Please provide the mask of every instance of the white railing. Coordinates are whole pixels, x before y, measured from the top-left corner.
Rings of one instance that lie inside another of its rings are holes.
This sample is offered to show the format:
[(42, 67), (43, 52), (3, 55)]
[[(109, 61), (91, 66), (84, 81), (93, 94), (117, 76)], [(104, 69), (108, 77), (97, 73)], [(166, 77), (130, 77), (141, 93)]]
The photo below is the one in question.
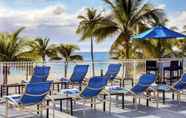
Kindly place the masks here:
[[(8, 83), (19, 83), (23, 80), (26, 80), (30, 78), (32, 74), (32, 71), (35, 65), (43, 65), (43, 63), (39, 62), (0, 62), (0, 77), (1, 83), (2, 83), (5, 73), (3, 69), (6, 66), (8, 68), (9, 72), (7, 72), (8, 74)], [(96, 61), (95, 64), (95, 71), (96, 75), (100, 75), (101, 71), (106, 72), (107, 68), (110, 63), (120, 63), (125, 65), (127, 64), (129, 65), (128, 68), (127, 67), (129, 73), (127, 75), (125, 69), (126, 68), (122, 68), (118, 76), (122, 77), (125, 75), (131, 76), (132, 78), (136, 78), (139, 74), (145, 72), (146, 59), (129, 59), (127, 60), (113, 60), (102, 62), (104, 61)], [(57, 80), (64, 76), (64, 62), (60, 61), (50, 61), (52, 62), (47, 62), (44, 64), (51, 67), (49, 78), (50, 79)], [(68, 75), (67, 74), (68, 78), (71, 74), (75, 65), (78, 64), (88, 64), (90, 65), (87, 77), (91, 77), (92, 74), (91, 69), (91, 61), (82, 61), (78, 62), (69, 62)], [(183, 61), (184, 66), (183, 67), (186, 67), (185, 64), (186, 66), (186, 60), (182, 59), (147, 59), (150, 60), (155, 60), (162, 64), (164, 66), (168, 66), (170, 62), (170, 61), (175, 60)], [(185, 71), (186, 68), (184, 68), (184, 73)]]

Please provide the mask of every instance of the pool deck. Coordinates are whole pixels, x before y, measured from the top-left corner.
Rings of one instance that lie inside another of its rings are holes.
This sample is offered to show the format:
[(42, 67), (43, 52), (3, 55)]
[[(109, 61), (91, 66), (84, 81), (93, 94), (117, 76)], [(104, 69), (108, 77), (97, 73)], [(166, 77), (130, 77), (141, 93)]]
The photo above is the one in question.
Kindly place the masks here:
[[(117, 100), (117, 105), (115, 99), (116, 98), (113, 98), (112, 111), (111, 113), (108, 112), (108, 108), (106, 109), (107, 111), (105, 112), (102, 111), (102, 104), (98, 105), (96, 110), (90, 109), (90, 107), (88, 106), (84, 106), (82, 107), (86, 109), (84, 110), (74, 111), (74, 116), (70, 116), (69, 114), (63, 112), (59, 112), (58, 109), (59, 105), (57, 105), (57, 108), (55, 114), (55, 118), (186, 118), (186, 96), (184, 97), (182, 97), (182, 101), (180, 104), (176, 101), (172, 101), (169, 94), (168, 96), (169, 96), (166, 100), (166, 103), (164, 104), (160, 103), (160, 104), (159, 108), (154, 107), (157, 105), (154, 103), (150, 102), (150, 106), (148, 107), (145, 106), (146, 101), (142, 99), (141, 101), (141, 105), (138, 105), (138, 109), (136, 110), (132, 104), (131, 101), (131, 97), (127, 97), (126, 103), (126, 107), (125, 109), (121, 109), (121, 99)], [(11, 110), (10, 112), (10, 116), (13, 115), (20, 116), (15, 118), (35, 118), (37, 117), (36, 114), (22, 115), (26, 113), (24, 113), (20, 111)], [(4, 118), (4, 116), (3, 116), (5, 108), (3, 104), (0, 104), (0, 118)], [(76, 104), (75, 109), (80, 106), (77, 104)], [(50, 118), (52, 118), (52, 113), (50, 113)], [(12, 117), (10, 118), (14, 118), (16, 117)]]

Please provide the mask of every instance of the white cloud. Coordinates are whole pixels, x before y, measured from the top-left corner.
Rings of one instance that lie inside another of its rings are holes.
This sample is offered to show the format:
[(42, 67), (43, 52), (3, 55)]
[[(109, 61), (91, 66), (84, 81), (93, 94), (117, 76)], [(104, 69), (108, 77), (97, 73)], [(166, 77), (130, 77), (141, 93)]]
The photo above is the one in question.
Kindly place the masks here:
[[(63, 5), (54, 5), (41, 9), (32, 9), (21, 11), (23, 10), (18, 10), (6, 7), (1, 7), (0, 12), (0, 32), (11, 32), (22, 26), (26, 26), (26, 28), (24, 32), (23, 33), (24, 36), (39, 37), (47, 37), (51, 38), (53, 44), (54, 43), (58, 42), (67, 43), (72, 43), (77, 44), (81, 47), (81, 51), (90, 51), (90, 43), (89, 41), (85, 42), (79, 42), (79, 37), (75, 32), (78, 22), (77, 16), (85, 13), (85, 7), (82, 7), (82, 9), (79, 9), (73, 13), (68, 13)], [(110, 40), (109, 43), (105, 42), (104, 44), (99, 44), (95, 46), (95, 51), (100, 51), (107, 50), (108, 48), (111, 44)], [(108, 13), (103, 13), (106, 14)]]
[(182, 30), (183, 26), (186, 25), (186, 21), (185, 23), (186, 19), (186, 11), (180, 11), (182, 12), (177, 12), (173, 14), (173, 15), (169, 17), (169, 20), (168, 25), (172, 27), (173, 26), (175, 26), (179, 28), (179, 30)]
[[(53, 1), (51, 0), (14, 0), (11, 2), (13, 2), (20, 5), (32, 5), (36, 3), (36, 2), (39, 3), (44, 3), (49, 1)], [(5, 1), (7, 0), (3, 0), (1, 1)]]
[(61, 26), (66, 25), (71, 25), (75, 23), (76, 22), (74, 19), (75, 16), (71, 15), (67, 13), (65, 13), (64, 8), (61, 4), (60, 6), (50, 6), (46, 8), (42, 9), (30, 10), (22, 11), (5, 8), (2, 8), (0, 11), (0, 17), (2, 22), (7, 22), (5, 23), (11, 24), (15, 26), (22, 26), (31, 27), (45, 25), (55, 26), (57, 25)]
[(164, 9), (166, 8), (166, 4), (160, 4), (155, 8)]

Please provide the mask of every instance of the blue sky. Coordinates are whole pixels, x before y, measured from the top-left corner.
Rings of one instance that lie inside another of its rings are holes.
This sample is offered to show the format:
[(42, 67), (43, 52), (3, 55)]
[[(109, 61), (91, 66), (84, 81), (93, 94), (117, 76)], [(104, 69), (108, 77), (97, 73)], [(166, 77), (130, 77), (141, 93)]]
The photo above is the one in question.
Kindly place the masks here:
[[(90, 45), (89, 41), (79, 42), (79, 36), (75, 34), (75, 30), (78, 24), (77, 16), (83, 13), (83, 9), (87, 7), (91, 7), (99, 9), (107, 9), (107, 7), (102, 0), (0, 0), (0, 32), (10, 32), (15, 31), (18, 27), (25, 26), (27, 27), (25, 31), (21, 34), (25, 36), (36, 37), (49, 37), (53, 43), (73, 43), (77, 44), (81, 47), (81, 51), (90, 51)], [(180, 28), (184, 25), (184, 21), (186, 21), (186, 11), (185, 0), (145, 0), (153, 4), (157, 7), (164, 8), (167, 14), (168, 18), (170, 18), (169, 26), (176, 26)], [(111, 37), (102, 43), (95, 45), (95, 51), (108, 51), (109, 48), (114, 40), (114, 37)]]

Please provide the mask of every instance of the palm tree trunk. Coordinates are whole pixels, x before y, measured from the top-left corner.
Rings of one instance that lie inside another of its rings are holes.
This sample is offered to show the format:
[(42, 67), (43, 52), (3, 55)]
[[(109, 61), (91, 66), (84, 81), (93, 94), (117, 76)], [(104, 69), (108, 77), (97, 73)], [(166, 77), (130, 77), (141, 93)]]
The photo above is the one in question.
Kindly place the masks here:
[[(126, 35), (126, 36), (124, 40), (126, 44), (126, 59), (128, 59), (129, 59), (130, 58), (129, 53), (129, 36), (127, 32)], [(124, 79), (128, 79), (128, 78), (130, 74), (128, 73), (130, 73), (130, 69), (128, 68), (132, 65), (130, 64), (132, 63), (128, 62), (128, 60), (127, 61), (125, 65), (125, 75)]]
[(160, 48), (157, 49), (159, 49), (158, 52), (159, 50), (158, 58), (161, 58), (162, 57), (161, 52), (162, 54), (161, 50), (162, 48), (161, 43), (159, 38), (158, 40), (158, 44), (156, 45)]
[(46, 58), (45, 60), (45, 55), (42, 55), (43, 66), (45, 64)]
[(67, 61), (63, 64), (65, 64), (64, 67), (64, 75), (66, 79), (67, 77), (67, 72), (68, 66), (68, 62)]
[(3, 67), (3, 85), (7, 85), (8, 81), (8, 67), (6, 63)]
[(131, 58), (129, 56), (129, 36), (127, 36), (125, 40), (126, 44), (126, 59), (127, 59)]
[(95, 76), (95, 72), (94, 61), (94, 52), (93, 47), (94, 49), (93, 44), (93, 37), (91, 37), (91, 55), (92, 67), (92, 76)]

